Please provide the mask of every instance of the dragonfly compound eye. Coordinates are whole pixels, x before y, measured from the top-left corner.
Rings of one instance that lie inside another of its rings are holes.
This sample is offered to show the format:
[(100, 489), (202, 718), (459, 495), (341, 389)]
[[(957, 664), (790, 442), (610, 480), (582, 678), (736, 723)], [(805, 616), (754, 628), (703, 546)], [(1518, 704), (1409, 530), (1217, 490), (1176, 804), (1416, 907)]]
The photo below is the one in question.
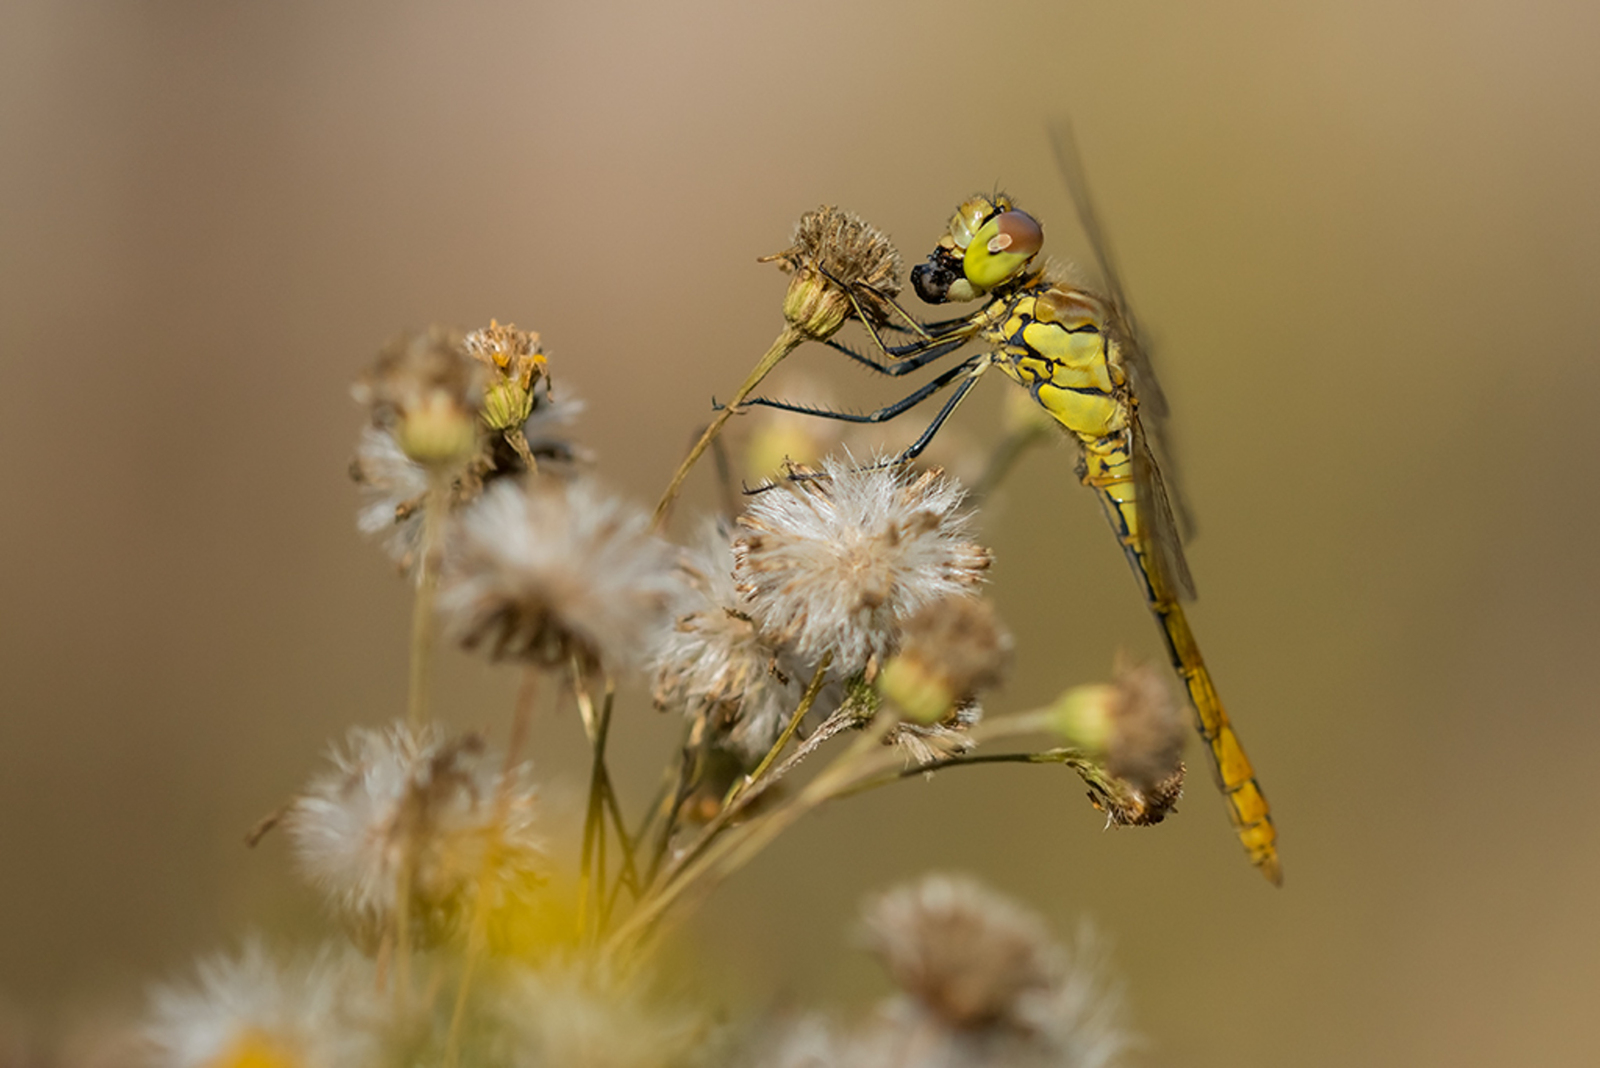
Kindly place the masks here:
[(986, 291), (1012, 279), (1023, 270), (1042, 248), (1043, 232), (1039, 223), (1024, 212), (1012, 210), (994, 216), (979, 229), (966, 249), (963, 263), (965, 276), (977, 290)]

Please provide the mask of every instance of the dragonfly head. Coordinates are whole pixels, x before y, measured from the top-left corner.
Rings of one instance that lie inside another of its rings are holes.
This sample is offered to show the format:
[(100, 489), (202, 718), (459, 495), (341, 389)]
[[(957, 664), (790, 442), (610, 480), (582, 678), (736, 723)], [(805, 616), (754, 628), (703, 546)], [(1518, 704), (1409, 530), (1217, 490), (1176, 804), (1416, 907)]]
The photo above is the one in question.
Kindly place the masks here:
[(981, 194), (970, 198), (957, 209), (933, 253), (912, 272), (912, 282), (920, 297), (929, 304), (973, 300), (1020, 275), (1042, 248), (1043, 234), (1041, 225), (1029, 215), (1015, 209), (1009, 197), (1001, 194), (992, 197)]

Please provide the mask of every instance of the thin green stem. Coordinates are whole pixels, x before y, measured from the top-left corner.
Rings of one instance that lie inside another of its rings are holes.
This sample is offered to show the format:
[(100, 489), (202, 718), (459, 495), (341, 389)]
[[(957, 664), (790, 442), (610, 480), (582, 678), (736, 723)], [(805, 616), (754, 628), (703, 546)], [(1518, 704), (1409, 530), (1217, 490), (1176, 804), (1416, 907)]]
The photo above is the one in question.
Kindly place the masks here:
[(823, 685), (833, 658), (832, 650), (824, 654), (807, 686), (795, 711), (776, 740), (753, 771), (732, 787), (724, 800), (723, 808), (727, 808), (739, 795), (762, 778), (794, 735), (805, 717), (812, 709)]
[(676, 828), (678, 813), (690, 789), (691, 769), (695, 756), (694, 740), (703, 732), (705, 713), (686, 723), (679, 747), (679, 757), (675, 767), (664, 774), (662, 785), (652, 806), (634, 837), (635, 843), (642, 843), (648, 834), (652, 842), (651, 853), (643, 884), (648, 885), (654, 882)]
[(786, 325), (769, 349), (757, 363), (732, 399), (718, 411), (676, 471), (655, 510), (652, 521), (652, 530), (660, 530), (690, 470), (721, 431), (723, 426), (766, 376), (779, 362), (805, 340), (805, 336), (792, 325)]
[(451, 471), (430, 467), (428, 488), (423, 511), (423, 529), (420, 551), (418, 583), (413, 606), (407, 722), (414, 730), (427, 721), (431, 670), (434, 606), (438, 583), (439, 564), (442, 557), (442, 537), (451, 488)]
[(605, 763), (605, 753), (615, 693), (614, 683), (608, 677), (605, 686), (605, 696), (600, 712), (596, 716), (580, 665), (575, 660), (573, 666), (573, 687), (581, 708), (586, 710), (585, 722), (593, 725), (591, 736), (593, 754), (588, 801), (586, 811), (581, 862), (579, 917), (580, 932), (588, 932), (590, 898), (600, 906), (595, 913), (596, 924), (603, 922), (606, 851), (606, 797), (610, 790), (609, 776)]
[(872, 767), (880, 758), (875, 754), (899, 720), (886, 711), (879, 713), (854, 744), (806, 785), (793, 800), (757, 819), (734, 827), (704, 847), (691, 862), (674, 867), (638, 908), (613, 934), (606, 946), (614, 954), (639, 944), (652, 935), (665, 914), (688, 890), (697, 886), (705, 893), (750, 860), (781, 833), (848, 785), (861, 765)]
[[(444, 1054), (445, 1068), (454, 1068), (459, 1056), (460, 1042), (470, 987), (476, 964), (486, 953), (490, 899), (494, 873), (500, 859), (498, 839), (487, 844), (480, 866), (467, 944)], [(507, 824), (511, 808), (515, 769), (529, 733), (535, 705), (539, 678), (537, 669), (528, 666), (524, 671), (515, 701), (499, 787), (496, 793), (494, 827), (502, 830)]]

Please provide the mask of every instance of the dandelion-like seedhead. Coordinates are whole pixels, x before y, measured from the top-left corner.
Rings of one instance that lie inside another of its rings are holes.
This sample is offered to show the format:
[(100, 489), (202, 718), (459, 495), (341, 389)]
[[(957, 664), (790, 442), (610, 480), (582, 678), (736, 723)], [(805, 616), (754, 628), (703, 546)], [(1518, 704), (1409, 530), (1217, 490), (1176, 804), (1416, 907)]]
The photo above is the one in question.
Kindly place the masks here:
[(918, 883), (889, 892), (868, 906), (865, 925), (867, 944), (880, 959), (897, 985), (947, 1025), (957, 1029), (988, 1027), (1021, 1020), (1023, 995), (1049, 988), (1061, 971), (1061, 961), (1046, 926), (1037, 916), (970, 879), (948, 876), (930, 876)]
[(792, 326), (814, 341), (832, 336), (855, 311), (850, 299), (851, 293), (870, 317), (880, 323), (888, 321), (887, 305), (900, 291), (901, 258), (886, 235), (855, 215), (828, 205), (802, 215), (796, 227), (792, 247), (762, 260), (777, 262), (781, 269), (794, 275), (785, 297), (784, 314)]
[(1188, 727), (1163, 670), (1148, 664), (1118, 667), (1112, 687), (1113, 699), (1110, 715), (1114, 725), (1106, 751), (1106, 768), (1112, 774), (1145, 794), (1154, 791), (1182, 768), (1182, 756)]
[(541, 1068), (545, 1066), (583, 1066), (587, 1068), (700, 1068), (722, 1063), (720, 1034), (702, 1010), (658, 997), (637, 978), (625, 978), (603, 969), (567, 965), (535, 969), (517, 968), (507, 975), (495, 1009), (499, 1027), (507, 1037), (506, 1063), (513, 1068)]
[(362, 943), (371, 947), (392, 924), (403, 876), (410, 899), (410, 921), (423, 941), (436, 941), (451, 933), (469, 894), (484, 879), (497, 898), (524, 893), (543, 879), (546, 861), (541, 838), (536, 832), (537, 799), (526, 764), (513, 769), (507, 780), (501, 760), (487, 752), (476, 735), (445, 738), (432, 728), (417, 730), (397, 724), (383, 730), (352, 729), (343, 749), (333, 752), (333, 768), (313, 781), (291, 806), (285, 821), (299, 865), (309, 880), (329, 896)]
[(647, 515), (582, 479), (570, 483), (542, 479), (522, 485), (503, 482), (490, 488), (462, 517), (452, 532), (439, 595), (439, 608), (452, 633), (467, 647), (487, 646), (491, 656), (547, 665), (565, 665), (572, 657), (616, 671), (636, 664), (683, 589), (673, 549), (650, 534)]
[(793, 478), (754, 498), (735, 543), (735, 576), (749, 613), (761, 631), (792, 647), (802, 659), (814, 663), (831, 651), (835, 674), (845, 678), (875, 666), (899, 646), (902, 624), (921, 608), (950, 596), (970, 594), (990, 566), (990, 552), (969, 539), (970, 518), (960, 510), (962, 490), (933, 470), (919, 475), (891, 467), (856, 468), (850, 458), (826, 460), (820, 476)]
[[(492, 323), (489, 329), (474, 331), (461, 340), (441, 328), (395, 341), (355, 386), (356, 397), (371, 408), (372, 424), (364, 428), (349, 470), (361, 493), (357, 527), (365, 534), (381, 538), (388, 554), (406, 571), (417, 571), (424, 534), (424, 521), (436, 480), (447, 511), (453, 514), (475, 501), (487, 486), (509, 476), (524, 476), (536, 467), (541, 473), (571, 476), (587, 456), (568, 439), (567, 430), (583, 405), (567, 396), (558, 402), (550, 395), (550, 380), (537, 335)], [(417, 452), (409, 405), (426, 405), (428, 396), (440, 411), (453, 411), (481, 428), (461, 437), (461, 453), (448, 449)], [(446, 385), (429, 386), (440, 378)]]
[(384, 1017), (369, 974), (359, 961), (326, 953), (280, 967), (259, 944), (251, 942), (239, 954), (202, 960), (195, 982), (162, 986), (154, 992), (152, 1008), (145, 1034), (154, 1068), (346, 1068), (376, 1063)]
[[(968, 878), (935, 875), (882, 896), (867, 908), (866, 940), (907, 998), (886, 1007), (875, 1030), (862, 1040), (882, 1055), (857, 1061), (875, 1064), (991, 1066), (1029, 1065), (1111, 1068), (1132, 1042), (1123, 1025), (1120, 998), (1105, 978), (1103, 964), (1091, 940), (1081, 937), (1076, 953), (1063, 951), (1039, 916)], [(909, 1058), (895, 1056), (894, 1051), (918, 1050)]]
[(717, 522), (704, 526), (696, 548), (684, 554), (680, 567), (685, 578), (683, 595), (674, 607), (674, 623), (658, 632), (649, 663), (654, 702), (659, 709), (681, 711), (690, 718), (702, 717), (734, 747), (748, 756), (759, 756), (773, 743), (790, 712), (798, 705), (806, 679), (780, 668), (781, 648), (762, 634), (747, 613), (733, 578), (734, 556), (729, 530)]

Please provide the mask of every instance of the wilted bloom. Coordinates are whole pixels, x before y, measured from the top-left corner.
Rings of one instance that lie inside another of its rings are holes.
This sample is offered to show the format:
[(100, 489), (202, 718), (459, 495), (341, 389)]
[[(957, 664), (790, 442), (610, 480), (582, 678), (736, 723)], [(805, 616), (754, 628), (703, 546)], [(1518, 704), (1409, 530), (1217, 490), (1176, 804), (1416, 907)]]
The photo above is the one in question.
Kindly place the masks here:
[(849, 460), (829, 459), (821, 476), (795, 477), (756, 497), (740, 523), (745, 528), (735, 542), (736, 576), (750, 615), (762, 632), (792, 646), (801, 658), (815, 663), (830, 651), (838, 675), (849, 676), (875, 665), (899, 646), (901, 625), (924, 606), (950, 596), (970, 593), (989, 567), (990, 552), (969, 540), (969, 516), (959, 511), (962, 491), (934, 470), (916, 475), (894, 467), (854, 468)]
[(603, 969), (551, 965), (540, 969), (519, 968), (506, 974), (494, 1012), (505, 1033), (508, 1058), (503, 1062), (514, 1068), (581, 1065), (585, 1068), (695, 1068), (720, 1063), (718, 1034), (710, 1019), (699, 1009), (658, 997), (637, 979), (605, 973)]
[(483, 420), (490, 430), (503, 431), (520, 428), (532, 412), (535, 400), (534, 381), (545, 374), (547, 363), (537, 332), (519, 330), (512, 324), (501, 325), (492, 319), (489, 327), (473, 331), (466, 335), (464, 342), (467, 353), (488, 368), (490, 373), (483, 410)]
[(1150, 665), (1119, 667), (1113, 683), (1075, 687), (1056, 701), (1053, 714), (1056, 729), (1094, 763), (1077, 769), (1092, 788), (1091, 799), (1117, 823), (1135, 825), (1159, 823), (1180, 797), (1184, 771), (1181, 757), (1188, 730), (1163, 671)]
[[(536, 468), (542, 473), (570, 474), (583, 455), (564, 432), (583, 405), (564, 395), (559, 403), (552, 397), (545, 357), (534, 334), (493, 323), (462, 338), (440, 328), (394, 341), (354, 389), (358, 398), (372, 408), (373, 424), (364, 430), (349, 472), (362, 491), (358, 525), (365, 534), (382, 537), (389, 553), (403, 569), (414, 570), (418, 564), (431, 488), (442, 492), (449, 514), (477, 500), (486, 486), (506, 477), (523, 476)], [(465, 417), (471, 414), (477, 428), (461, 439), (467, 452), (421, 450), (407, 436), (408, 405), (433, 395), (437, 412), (445, 411), (444, 397)], [(429, 387), (437, 379), (446, 385)]]
[(901, 648), (888, 662), (876, 683), (884, 696), (897, 704), (907, 719), (922, 723), (935, 723), (946, 717), (955, 706), (971, 702), (979, 692), (999, 684), (1011, 651), (1011, 640), (988, 601), (970, 596), (954, 596), (923, 606), (904, 624)]
[(565, 483), (541, 480), (525, 486), (502, 482), (492, 487), (459, 520), (442, 578), (438, 607), (456, 636), (470, 648), (486, 643), (494, 658), (515, 658), (546, 665), (565, 664), (571, 657), (615, 671), (642, 658), (654, 629), (662, 625), (682, 586), (671, 547), (649, 534), (646, 515), (586, 480)]
[[(800, 701), (811, 673), (760, 632), (748, 614), (733, 579), (734, 556), (728, 532), (713, 523), (704, 530), (697, 551), (686, 555), (681, 566), (686, 578), (683, 598), (674, 606), (676, 622), (658, 632), (650, 663), (655, 705), (664, 710), (681, 710), (690, 717), (703, 716), (727, 744), (749, 756), (760, 756), (769, 748)], [(818, 701), (818, 706), (836, 706), (837, 692)]]
[(468, 354), (460, 333), (437, 325), (426, 331), (404, 334), (391, 341), (352, 390), (357, 400), (369, 408), (373, 426), (391, 431), (402, 452), (413, 461), (430, 466), (451, 466), (465, 462), (477, 452), (487, 370)]
[(970, 879), (932, 875), (918, 883), (889, 892), (868, 906), (866, 921), (866, 940), (898, 986), (953, 1029), (983, 1027), (1022, 1019), (1021, 1001), (1026, 992), (1046, 990), (1060, 975), (1062, 962), (1045, 925), (1037, 916)]
[(854, 1059), (862, 1064), (1006, 1066), (1058, 1065), (1076, 1068), (1103, 1068), (1116, 1063), (1130, 1041), (1121, 1026), (1119, 1000), (1083, 952), (1076, 961), (1056, 944), (1040, 917), (970, 879), (936, 875), (884, 895), (868, 908), (867, 941), (907, 997), (884, 1011), (875, 1032), (860, 1040), (877, 1050), (878, 1057)]
[(853, 293), (867, 314), (880, 323), (887, 319), (886, 305), (900, 290), (901, 259), (885, 234), (853, 214), (827, 205), (803, 215), (797, 225), (791, 249), (763, 258), (762, 262), (776, 261), (782, 269), (794, 275), (785, 297), (784, 312), (786, 319), (803, 335), (817, 341), (831, 336), (855, 311), (849, 296)]
[(259, 945), (251, 943), (238, 956), (214, 958), (200, 962), (196, 984), (164, 986), (156, 991), (146, 1035), (156, 1068), (344, 1068), (375, 1063), (380, 1049), (381, 1009), (375, 998), (376, 981), (361, 961), (324, 955), (280, 968)]
[(293, 804), (284, 820), (300, 866), (309, 879), (331, 897), (362, 943), (372, 946), (392, 926), (403, 874), (406, 878), (410, 921), (422, 942), (436, 941), (451, 932), (472, 892), (485, 880), (497, 906), (506, 896), (523, 894), (541, 881), (546, 857), (535, 829), (537, 800), (526, 765), (514, 768), (507, 782), (501, 758), (489, 754), (475, 734), (446, 739), (430, 728), (415, 730), (397, 723), (384, 730), (352, 729), (344, 748), (333, 753), (334, 768), (313, 780)]

